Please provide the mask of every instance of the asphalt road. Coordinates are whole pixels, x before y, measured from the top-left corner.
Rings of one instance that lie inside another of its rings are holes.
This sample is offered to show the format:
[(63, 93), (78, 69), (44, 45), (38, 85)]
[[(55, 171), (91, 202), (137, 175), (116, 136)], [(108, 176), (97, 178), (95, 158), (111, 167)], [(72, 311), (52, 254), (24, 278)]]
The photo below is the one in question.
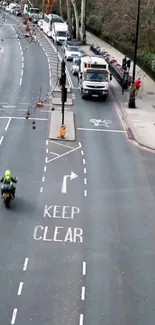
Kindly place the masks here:
[[(81, 100), (78, 90), (74, 89), (76, 99), (75, 104), (77, 135), (76, 143), (52, 142), (48, 141), (47, 126), (47, 120), (36, 121), (37, 129), (32, 131), (31, 120), (27, 121), (23, 119), (12, 119), (6, 131), (7, 119), (0, 119), (0, 136), (4, 136), (0, 148), (0, 169), (1, 173), (7, 168), (12, 168), (13, 172), (19, 177), (19, 183), (17, 187), (17, 197), (8, 212), (1, 203), (0, 234), (0, 257), (1, 265), (0, 294), (1, 320), (4, 325), (11, 323), (27, 325), (31, 323), (35, 325), (49, 324), (53, 323), (57, 325), (61, 323), (84, 325), (102, 324), (107, 325), (154, 325), (155, 313), (154, 309), (155, 257), (154, 219), (155, 203), (155, 173), (154, 169), (155, 157), (152, 153), (142, 151), (131, 143), (128, 139), (116, 112), (115, 104), (111, 96), (106, 102), (86, 101)], [(48, 66), (41, 49), (33, 44), (27, 51), (24, 58), (25, 70), (21, 87), (23, 94), (28, 93), (19, 100), (29, 101), (37, 96), (41, 81), (45, 86), (48, 82)], [(47, 118), (46, 114), (37, 113), (37, 117), (43, 116)], [(75, 88), (77, 80), (72, 78)], [(23, 48), (26, 41), (20, 41)], [(12, 59), (9, 55), (8, 61)]]

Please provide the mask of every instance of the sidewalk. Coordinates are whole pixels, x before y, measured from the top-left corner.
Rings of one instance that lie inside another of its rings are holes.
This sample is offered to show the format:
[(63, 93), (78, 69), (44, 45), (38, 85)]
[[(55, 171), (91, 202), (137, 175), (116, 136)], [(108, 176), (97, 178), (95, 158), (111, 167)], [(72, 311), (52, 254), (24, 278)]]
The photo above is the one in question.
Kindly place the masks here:
[[(129, 92), (125, 92), (122, 96), (121, 88), (113, 77), (111, 84), (111, 89), (114, 97), (118, 104), (127, 127), (127, 130), (130, 130), (130, 136), (136, 140), (140, 145), (145, 146), (152, 149), (155, 149), (155, 82), (138, 67), (136, 67), (136, 79), (141, 77), (142, 85), (136, 98), (136, 109), (128, 109)], [(125, 56), (119, 52), (110, 45), (93, 35), (87, 32), (87, 43), (90, 44), (98, 45), (109, 53), (111, 57), (115, 58), (121, 65), (122, 59)], [(90, 53), (89, 47), (86, 45), (85, 50), (86, 52)], [(132, 73), (133, 64), (131, 64), (131, 71)]]

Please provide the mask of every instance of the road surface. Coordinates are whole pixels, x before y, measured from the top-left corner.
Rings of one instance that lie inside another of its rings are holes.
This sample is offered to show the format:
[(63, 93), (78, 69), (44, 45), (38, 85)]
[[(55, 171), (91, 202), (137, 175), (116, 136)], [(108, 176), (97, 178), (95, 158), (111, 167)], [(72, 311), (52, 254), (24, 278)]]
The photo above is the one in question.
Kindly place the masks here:
[[(32, 130), (31, 121), (12, 119), (7, 130), (4, 118), (0, 119), (1, 127), (1, 134), (4, 138), (1, 145), (0, 165), (1, 173), (6, 168), (12, 168), (14, 174), (19, 176), (19, 183), (17, 189), (17, 198), (12, 204), (11, 210), (6, 212), (2, 201), (1, 208), (0, 229), (1, 291), (0, 302), (2, 324), (9, 324), (26, 325), (31, 323), (35, 325), (52, 324), (58, 325), (62, 323), (70, 324), (85, 325), (103, 324), (108, 325), (154, 325), (155, 313), (154, 309), (155, 259), (154, 215), (155, 207), (155, 174), (154, 169), (155, 157), (151, 152), (142, 151), (128, 140), (117, 113), (111, 94), (106, 102), (84, 101), (80, 98), (78, 90), (74, 89), (76, 99), (75, 103), (76, 115), (77, 141), (73, 143), (49, 141), (47, 131), (47, 120), (36, 120), (37, 130)], [(32, 45), (25, 55), (24, 62), (26, 71), (23, 75), (22, 90), (28, 89), (27, 98), (19, 98), (26, 101), (36, 100), (41, 79), (48, 88), (48, 67), (44, 54), (40, 48)], [(21, 52), (16, 48), (15, 41), (13, 46), (8, 42), (8, 49), (11, 45), (13, 50), (20, 58)], [(48, 113), (38, 113), (36, 117), (48, 118)], [(73, 87), (77, 88), (77, 80), (72, 77)], [(19, 70), (14, 65), (12, 74)], [(16, 79), (20, 80), (20, 71), (16, 75)], [(33, 59), (37, 52), (37, 60)], [(26, 43), (21, 41), (22, 47)], [(44, 63), (41, 68), (40, 61)], [(8, 61), (12, 59), (8, 55)], [(1, 85), (4, 79), (0, 79)]]

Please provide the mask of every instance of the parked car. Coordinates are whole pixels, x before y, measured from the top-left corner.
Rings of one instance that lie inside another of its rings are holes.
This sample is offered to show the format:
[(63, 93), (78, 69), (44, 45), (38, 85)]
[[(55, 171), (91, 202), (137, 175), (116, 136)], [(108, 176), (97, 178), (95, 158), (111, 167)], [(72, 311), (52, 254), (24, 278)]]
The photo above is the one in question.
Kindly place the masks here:
[(77, 46), (71, 46), (67, 45), (67, 48), (65, 50), (65, 58), (68, 62), (68, 60), (73, 60), (73, 57), (79, 57), (83, 56), (83, 55), (79, 47)]
[(69, 46), (74, 46), (74, 43), (71, 41), (67, 39), (67, 40), (64, 41), (62, 45), (62, 51), (65, 52), (65, 51), (68, 45)]

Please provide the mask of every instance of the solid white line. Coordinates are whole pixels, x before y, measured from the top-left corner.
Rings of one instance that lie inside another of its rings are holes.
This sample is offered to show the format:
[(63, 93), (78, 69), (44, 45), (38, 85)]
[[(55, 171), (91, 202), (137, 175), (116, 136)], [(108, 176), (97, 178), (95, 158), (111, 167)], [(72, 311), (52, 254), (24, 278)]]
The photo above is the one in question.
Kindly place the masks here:
[(54, 144), (58, 145), (69, 148), (69, 149), (73, 149), (75, 148), (64, 144), (59, 143), (54, 141), (50, 141), (50, 143), (54, 143)]
[(43, 183), (45, 181), (45, 177), (43, 175), (42, 180)]
[(83, 160), (83, 164), (85, 164), (86, 163), (84, 158)]
[(80, 148), (82, 146), (80, 141), (79, 144)]
[(86, 175), (86, 168), (84, 168), (84, 172)]
[(82, 314), (80, 314), (79, 325), (83, 325), (84, 315)]
[(1, 145), (4, 138), (4, 136), (1, 136), (0, 142), (0, 146)]
[(126, 133), (126, 131), (122, 130), (116, 130), (102, 129), (97, 129), (83, 128), (77, 128), (78, 130), (87, 131), (91, 131), (104, 132), (119, 133)]
[(86, 275), (86, 262), (84, 260), (83, 265), (82, 274), (85, 275)]
[(15, 324), (17, 314), (17, 310), (16, 307), (13, 311), (11, 322), (11, 325)]
[(84, 183), (86, 186), (87, 182), (87, 179), (85, 177), (84, 179)]
[(23, 286), (23, 282), (20, 282), (17, 294), (18, 296), (21, 295)]
[[(42, 121), (46, 121), (49, 119), (45, 118), (29, 118), (29, 120), (35, 120)], [(25, 117), (13, 116), (10, 118), (13, 119), (25, 120)], [(8, 117), (4, 116), (0, 116), (0, 119), (8, 119)]]
[(26, 271), (28, 265), (28, 261), (29, 259), (30, 258), (26, 257), (24, 262), (23, 271)]
[(44, 172), (46, 172), (47, 166), (44, 166)]
[(81, 295), (81, 300), (85, 300), (85, 288), (86, 287), (82, 286)]
[(87, 190), (84, 190), (84, 196), (87, 197)]
[(22, 84), (22, 76), (20, 79), (20, 87)]
[(44, 192), (43, 191), (43, 187), (40, 188), (40, 193)]
[(49, 153), (52, 154), (56, 156), (59, 156), (59, 154), (52, 152)]
[(81, 151), (81, 155), (84, 155), (84, 153), (82, 149)]
[(11, 122), (11, 118), (10, 117), (5, 128), (5, 131), (7, 131), (10, 123)]

